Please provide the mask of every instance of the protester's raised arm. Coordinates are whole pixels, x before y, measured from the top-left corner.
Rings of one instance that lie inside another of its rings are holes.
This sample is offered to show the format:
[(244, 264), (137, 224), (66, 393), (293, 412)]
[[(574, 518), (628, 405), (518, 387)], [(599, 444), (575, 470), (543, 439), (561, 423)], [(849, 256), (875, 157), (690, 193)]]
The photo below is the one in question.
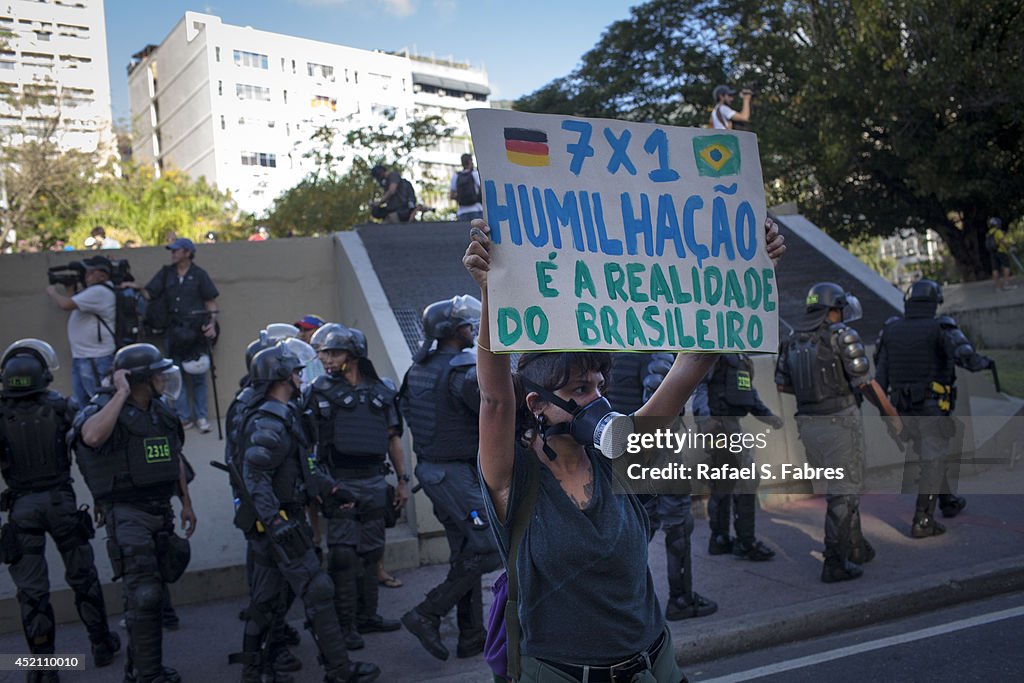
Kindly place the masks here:
[(479, 218), (471, 223), (470, 241), (463, 259), (463, 264), (480, 287), (482, 308), (480, 333), (478, 339), (477, 377), (480, 391), (479, 437), (480, 468), (498, 516), (505, 520), (514, 464), (515, 417), (516, 407), (509, 355), (492, 353), (488, 326), (489, 310), (487, 279), (491, 263), (489, 227)]

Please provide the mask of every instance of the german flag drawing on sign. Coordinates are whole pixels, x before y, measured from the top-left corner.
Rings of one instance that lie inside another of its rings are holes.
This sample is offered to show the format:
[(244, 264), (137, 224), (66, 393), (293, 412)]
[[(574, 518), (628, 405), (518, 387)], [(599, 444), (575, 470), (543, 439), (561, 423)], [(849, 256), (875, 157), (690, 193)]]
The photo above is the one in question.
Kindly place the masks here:
[(737, 138), (731, 135), (710, 135), (696, 137), (692, 140), (698, 175), (708, 177), (719, 177), (739, 174), (740, 170), (740, 151)]
[(508, 161), (516, 165), (532, 167), (541, 167), (549, 165), (549, 152), (547, 135), (544, 131), (520, 128), (504, 128), (504, 134), (506, 154)]

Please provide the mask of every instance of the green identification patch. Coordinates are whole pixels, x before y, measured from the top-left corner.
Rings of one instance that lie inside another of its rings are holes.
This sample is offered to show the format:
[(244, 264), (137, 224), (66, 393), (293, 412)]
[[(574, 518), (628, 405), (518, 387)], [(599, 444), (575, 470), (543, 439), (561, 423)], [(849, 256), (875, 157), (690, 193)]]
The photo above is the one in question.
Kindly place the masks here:
[(737, 371), (737, 386), (739, 390), (750, 391), (752, 387), (750, 373), (746, 371)]
[(14, 376), (12, 377), (5, 378), (5, 382), (9, 388), (30, 388), (32, 381), (30, 376)]
[(143, 443), (145, 451), (146, 463), (154, 463), (165, 462), (171, 460), (171, 448), (167, 437), (153, 437), (151, 438), (146, 438)]

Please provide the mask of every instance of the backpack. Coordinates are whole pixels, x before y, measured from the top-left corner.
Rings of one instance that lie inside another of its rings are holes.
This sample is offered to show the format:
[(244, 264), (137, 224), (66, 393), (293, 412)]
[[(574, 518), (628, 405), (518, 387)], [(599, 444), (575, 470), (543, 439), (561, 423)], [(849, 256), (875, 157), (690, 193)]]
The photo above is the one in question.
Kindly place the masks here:
[(996, 238), (995, 231), (990, 229), (986, 234), (985, 243), (985, 249), (991, 253), (999, 251), (999, 246)]
[(417, 204), (417, 200), (415, 190), (411, 182), (403, 178), (396, 193), (396, 209), (398, 213), (400, 221), (404, 222), (408, 221)]
[(118, 289), (104, 283), (115, 295), (115, 320), (113, 330), (100, 315), (96, 315), (98, 321), (111, 335), (114, 339), (116, 349), (141, 341), (143, 334), (143, 319), (146, 306), (143, 296), (133, 289)]
[(472, 170), (464, 170), (458, 172), (456, 182), (456, 200), (459, 206), (471, 206), (481, 202), (481, 195)]

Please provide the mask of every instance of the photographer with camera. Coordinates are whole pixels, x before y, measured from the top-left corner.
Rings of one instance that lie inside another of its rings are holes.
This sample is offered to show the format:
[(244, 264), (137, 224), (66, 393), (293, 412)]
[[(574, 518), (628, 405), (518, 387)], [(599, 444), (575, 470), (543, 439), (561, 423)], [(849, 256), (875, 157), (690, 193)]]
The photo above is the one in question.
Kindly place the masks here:
[(210, 346), (217, 337), (218, 290), (205, 270), (194, 264), (196, 249), (193, 241), (179, 236), (165, 247), (171, 252), (171, 263), (162, 267), (144, 288), (136, 283), (126, 283), (152, 302), (147, 310), (147, 319), (152, 326), (166, 330), (167, 355), (183, 370), (183, 388), (175, 403), (175, 410), (185, 430), (195, 425), (203, 433), (209, 432), (206, 376), (211, 366)]
[(741, 110), (737, 111), (731, 108), (736, 93), (734, 89), (726, 85), (719, 85), (714, 89), (713, 94), (715, 105), (711, 114), (711, 127), (715, 129), (732, 130), (735, 122), (749, 123), (751, 112), (751, 100), (754, 93), (749, 89), (743, 89), (740, 93), (742, 104)]
[[(102, 377), (110, 371), (116, 348), (115, 336), (116, 296), (114, 289), (109, 285), (113, 269), (112, 262), (104, 256), (95, 256), (70, 264), (64, 269), (51, 269), (47, 293), (62, 310), (70, 311), (67, 328), (72, 355), (72, 377), (73, 395), (79, 405), (85, 405), (100, 387)], [(57, 287), (63, 285), (63, 292)]]

